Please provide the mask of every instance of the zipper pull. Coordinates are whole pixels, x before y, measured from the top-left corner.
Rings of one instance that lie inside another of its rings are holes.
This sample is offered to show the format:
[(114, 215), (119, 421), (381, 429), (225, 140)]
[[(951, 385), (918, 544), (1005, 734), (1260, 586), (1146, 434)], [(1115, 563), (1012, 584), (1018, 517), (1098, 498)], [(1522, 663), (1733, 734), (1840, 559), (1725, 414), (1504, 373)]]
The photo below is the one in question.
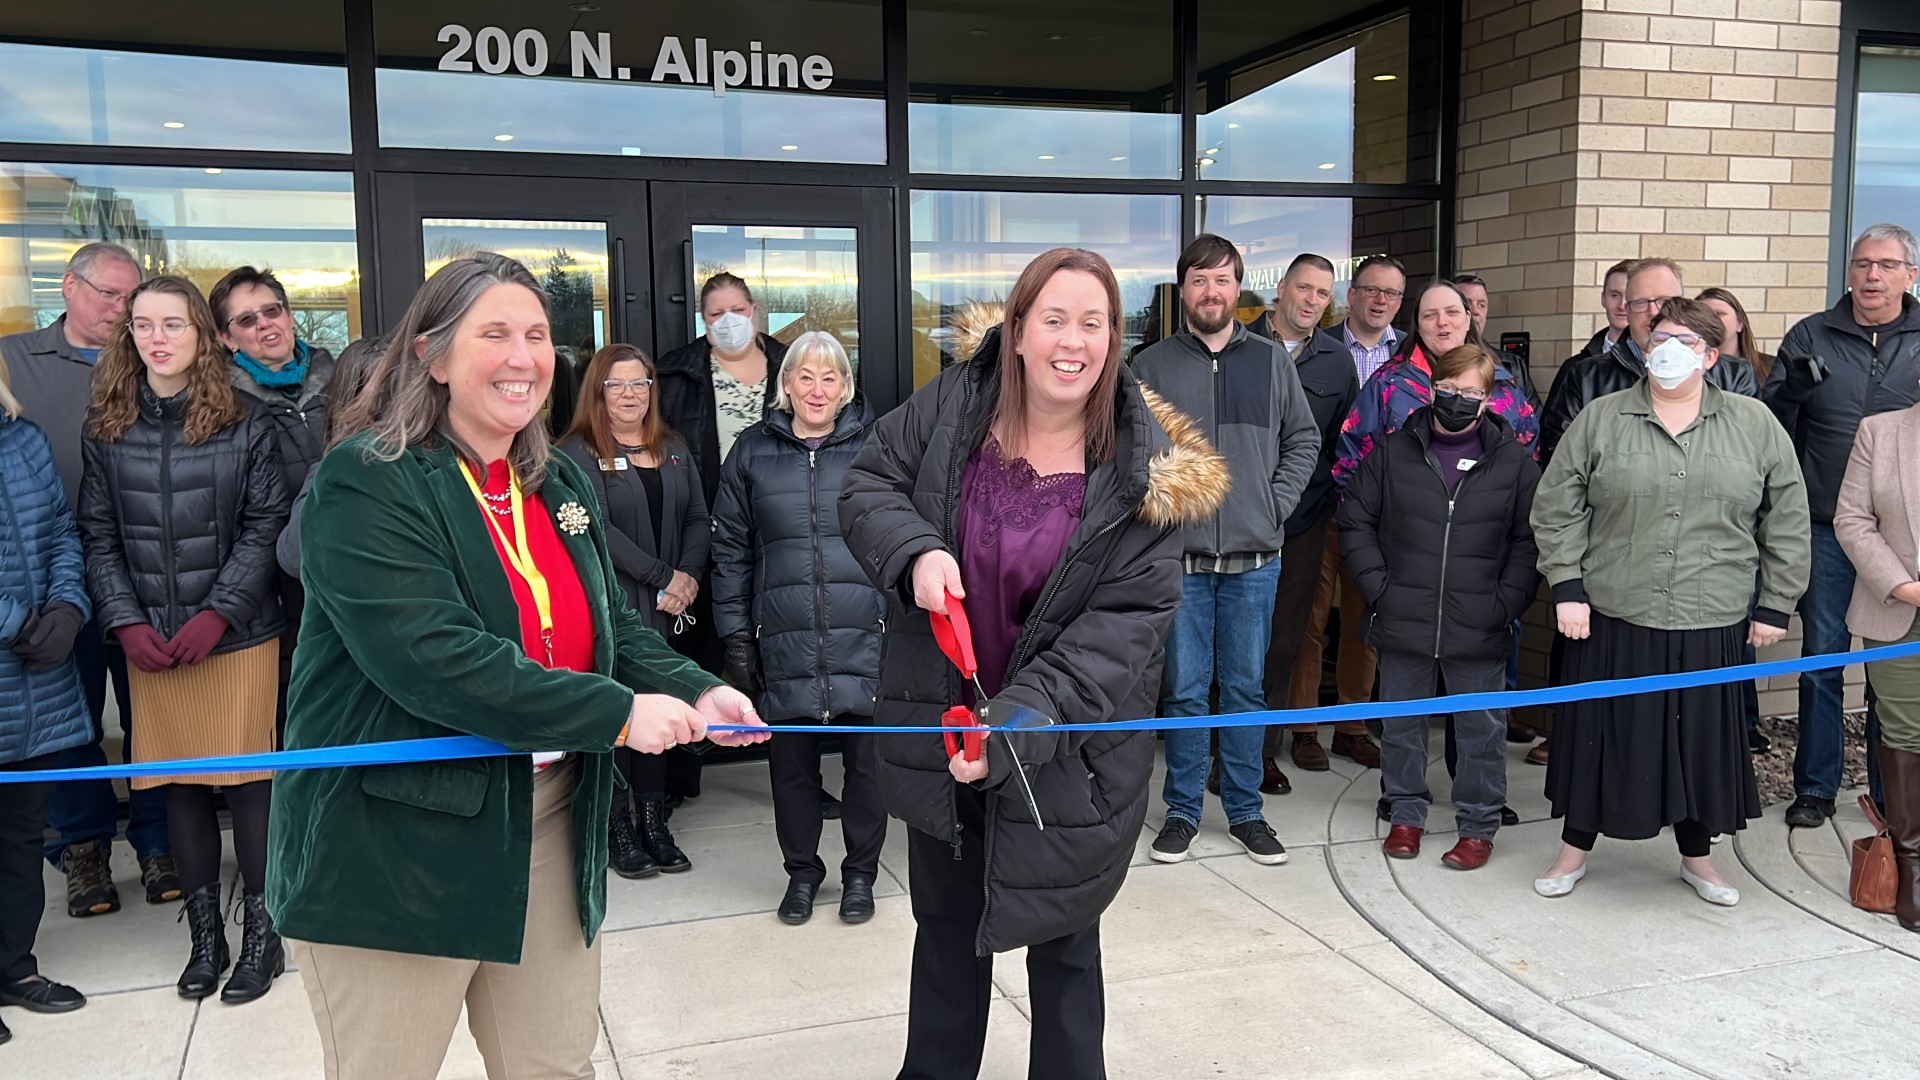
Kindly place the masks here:
[(816, 467), (816, 451), (811, 449), (809, 451), (809, 464), (811, 469)]
[(1212, 370), (1213, 374), (1217, 375), (1219, 371), (1218, 355), (1211, 358)]

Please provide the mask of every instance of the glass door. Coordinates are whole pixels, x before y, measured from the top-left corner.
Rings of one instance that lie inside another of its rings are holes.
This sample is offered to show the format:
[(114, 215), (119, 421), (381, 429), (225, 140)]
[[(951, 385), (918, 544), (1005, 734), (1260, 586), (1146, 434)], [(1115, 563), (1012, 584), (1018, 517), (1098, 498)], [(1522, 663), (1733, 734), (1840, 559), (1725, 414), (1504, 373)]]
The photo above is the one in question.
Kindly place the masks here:
[(812, 329), (831, 332), (845, 347), (861, 385), (877, 410), (897, 403), (902, 380), (894, 354), (897, 304), (891, 193), (885, 189), (810, 187), (707, 183), (653, 183), (651, 189), (655, 341), (663, 353), (707, 332), (697, 303), (701, 285), (717, 272), (729, 272), (745, 280), (754, 294), (762, 331), (785, 343)]

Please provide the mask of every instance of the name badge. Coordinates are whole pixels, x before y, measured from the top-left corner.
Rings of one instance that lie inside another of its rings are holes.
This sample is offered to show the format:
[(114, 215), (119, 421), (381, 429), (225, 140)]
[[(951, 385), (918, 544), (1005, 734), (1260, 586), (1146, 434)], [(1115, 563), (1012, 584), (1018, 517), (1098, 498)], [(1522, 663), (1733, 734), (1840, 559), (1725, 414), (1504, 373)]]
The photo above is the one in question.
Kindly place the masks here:
[(614, 459), (610, 462), (605, 459), (598, 459), (600, 471), (623, 471), (629, 468), (629, 463), (627, 458), (623, 456)]
[(1463, 458), (1458, 459), (1457, 466), (1458, 471), (1464, 472), (1468, 471), (1477, 464), (1477, 459)]

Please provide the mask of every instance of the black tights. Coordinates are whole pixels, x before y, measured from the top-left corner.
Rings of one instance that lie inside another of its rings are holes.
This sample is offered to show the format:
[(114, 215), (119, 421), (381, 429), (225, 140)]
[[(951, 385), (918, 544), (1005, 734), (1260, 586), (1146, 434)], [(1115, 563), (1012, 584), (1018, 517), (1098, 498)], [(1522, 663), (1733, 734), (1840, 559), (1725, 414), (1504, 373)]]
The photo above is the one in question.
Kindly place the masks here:
[[(1681, 855), (1688, 858), (1697, 858), (1709, 855), (1711, 848), (1711, 834), (1705, 825), (1692, 819), (1673, 823), (1674, 836)], [(1597, 839), (1598, 833), (1576, 829), (1569, 825), (1563, 827), (1562, 839), (1567, 844), (1585, 852), (1591, 852)]]
[[(213, 789), (210, 785), (176, 784), (166, 785), (168, 832), (182, 888), (189, 893), (218, 882), (222, 855), (222, 842)], [(265, 780), (222, 788), (231, 815), (235, 853), (246, 894), (264, 894), (271, 781)]]
[(667, 784), (667, 763), (665, 754), (646, 754), (622, 747), (615, 750), (616, 764), (626, 779), (635, 802), (665, 799)]

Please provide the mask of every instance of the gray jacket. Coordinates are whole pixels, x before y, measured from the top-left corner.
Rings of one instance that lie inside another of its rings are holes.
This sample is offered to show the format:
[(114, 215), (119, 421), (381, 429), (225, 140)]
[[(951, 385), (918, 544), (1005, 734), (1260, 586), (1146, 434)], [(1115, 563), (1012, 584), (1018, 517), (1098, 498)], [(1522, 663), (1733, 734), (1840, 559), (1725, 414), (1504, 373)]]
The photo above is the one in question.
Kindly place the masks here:
[(70, 506), (76, 504), (82, 469), (81, 443), (90, 397), (93, 366), (78, 354), (64, 336), (65, 315), (41, 330), (0, 337), (0, 358), (4, 360), (10, 374), (11, 389), (20, 402), (24, 417), (31, 420), (45, 432), (52, 445), (54, 464)]
[(1302, 496), (1321, 453), (1321, 437), (1295, 366), (1283, 346), (1251, 333), (1236, 322), (1227, 345), (1216, 355), (1186, 328), (1140, 352), (1131, 363), (1141, 382), (1191, 419), (1228, 463), (1233, 484), (1217, 514), (1184, 527), (1184, 550), (1186, 555), (1276, 554), (1284, 544), (1284, 525)]

